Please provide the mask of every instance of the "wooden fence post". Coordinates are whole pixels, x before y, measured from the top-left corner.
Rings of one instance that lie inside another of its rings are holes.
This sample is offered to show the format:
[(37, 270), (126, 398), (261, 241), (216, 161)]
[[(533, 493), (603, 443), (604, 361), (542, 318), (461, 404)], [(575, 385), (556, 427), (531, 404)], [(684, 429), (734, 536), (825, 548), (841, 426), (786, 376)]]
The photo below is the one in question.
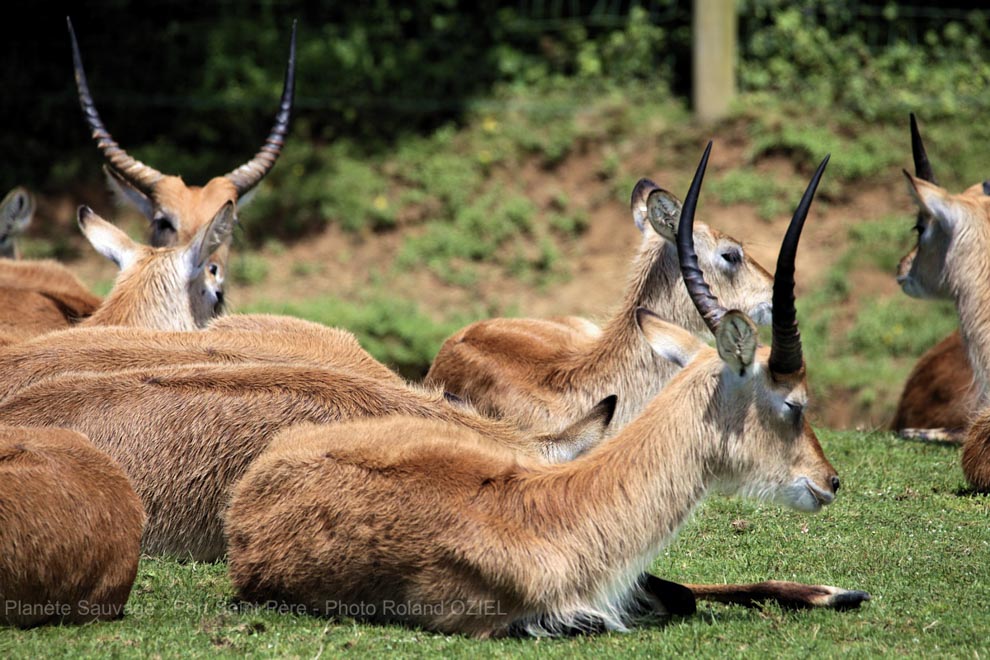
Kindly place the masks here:
[(735, 0), (693, 0), (692, 36), (693, 40), (693, 103), (696, 117), (703, 121), (713, 121), (725, 117), (736, 92), (735, 71), (737, 52), (737, 32), (738, 20)]

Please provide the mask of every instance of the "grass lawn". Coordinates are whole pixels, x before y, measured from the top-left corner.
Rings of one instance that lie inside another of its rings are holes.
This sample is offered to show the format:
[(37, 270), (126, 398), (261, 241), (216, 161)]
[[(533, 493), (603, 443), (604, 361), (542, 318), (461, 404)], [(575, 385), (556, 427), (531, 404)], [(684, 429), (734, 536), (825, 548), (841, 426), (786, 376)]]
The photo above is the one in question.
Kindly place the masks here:
[(771, 607), (760, 610), (701, 603), (697, 615), (618, 634), (551, 640), (522, 639), (479, 641), (395, 627), (370, 626), (255, 609), (236, 609), (224, 564), (190, 564), (144, 559), (123, 621), (75, 627), (44, 627), (28, 631), (0, 629), (0, 657), (163, 656), (245, 655), (306, 657), (393, 653), (404, 655), (497, 656), (643, 655), (706, 657), (737, 656), (920, 656), (984, 657), (990, 654), (990, 620), (985, 602), (990, 589), (990, 498), (966, 492), (956, 448), (903, 442), (888, 434), (821, 431), (822, 445), (843, 479), (839, 500), (821, 514), (809, 516), (767, 505), (715, 497), (704, 506), (653, 566), (658, 574), (673, 579), (697, 582), (735, 582), (779, 578), (866, 589), (874, 598), (856, 612), (790, 612)]

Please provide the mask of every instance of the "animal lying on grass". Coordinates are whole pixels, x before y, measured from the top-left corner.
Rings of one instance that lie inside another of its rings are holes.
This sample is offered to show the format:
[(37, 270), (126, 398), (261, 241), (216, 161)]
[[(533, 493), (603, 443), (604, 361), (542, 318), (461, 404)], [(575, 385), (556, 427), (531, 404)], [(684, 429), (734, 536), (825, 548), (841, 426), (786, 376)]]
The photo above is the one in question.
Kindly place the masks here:
[[(253, 463), (235, 489), (226, 520), (230, 574), (240, 597), (254, 602), (284, 601), (323, 615), (343, 611), (372, 622), (398, 622), (443, 632), (485, 637), (514, 633), (549, 634), (592, 629), (623, 630), (639, 616), (663, 609), (648, 586), (645, 569), (707, 492), (717, 491), (768, 498), (800, 510), (816, 511), (833, 501), (840, 482), (804, 416), (807, 387), (793, 301), (793, 262), (799, 232), (824, 166), (824, 161), (806, 192), (783, 245), (775, 284), (773, 347), (759, 349), (756, 326), (746, 314), (722, 307), (706, 285), (693, 253), (682, 251), (679, 258), (688, 290), (716, 338), (716, 349), (701, 347), (691, 356), (679, 355), (682, 329), (670, 325), (675, 339), (665, 343), (660, 320), (654, 327), (653, 347), (659, 355), (685, 366), (637, 418), (611, 439), (570, 462), (551, 465), (513, 451), (482, 433), (440, 420), (398, 415), (287, 429)], [(866, 593), (824, 587), (821, 599), (853, 606), (870, 597)], [(693, 218), (707, 151), (684, 204), (684, 215)]]

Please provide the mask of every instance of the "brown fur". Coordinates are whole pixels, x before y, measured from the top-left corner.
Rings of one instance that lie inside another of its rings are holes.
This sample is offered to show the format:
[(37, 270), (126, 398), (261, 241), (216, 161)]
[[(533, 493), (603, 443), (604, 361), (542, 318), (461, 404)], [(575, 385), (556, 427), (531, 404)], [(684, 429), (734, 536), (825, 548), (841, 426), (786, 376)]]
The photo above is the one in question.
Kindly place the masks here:
[[(203, 364), (112, 372), (108, 374), (76, 373), (44, 380), (24, 389), (0, 404), (0, 416), (6, 423), (66, 427), (86, 433), (96, 445), (121, 463), (150, 514), (144, 540), (145, 552), (212, 561), (222, 556), (225, 548), (218, 518), (226, 506), (229, 488), (278, 431), (301, 422), (329, 423), (359, 417), (401, 414), (448, 421), (482, 432), (521, 454), (536, 453), (541, 442), (519, 437), (516, 428), (486, 419), (461, 406), (448, 403), (441, 393), (347, 371), (270, 364), (210, 365)], [(601, 434), (603, 421), (575, 431)]]
[(369, 355), (349, 332), (302, 320), (264, 315), (239, 315), (218, 319), (204, 332), (164, 332), (140, 328), (109, 327), (75, 328), (33, 339), (16, 345), (0, 348), (0, 400), (44, 378), (76, 372), (112, 372), (129, 369), (201, 363), (229, 364), (251, 362), (285, 363), (357, 371), (370, 378), (402, 383), (401, 378)]
[(962, 454), (962, 466), (964, 474), (969, 483), (979, 492), (990, 492), (990, 408), (985, 408), (979, 414), (968, 429), (964, 442)]
[[(584, 318), (568, 317), (547, 320), (499, 318), (476, 322), (452, 335), (442, 345), (425, 380), (467, 400), (487, 414), (512, 420), (528, 431), (551, 432), (575, 418), (605, 396), (617, 393), (619, 405), (611, 430), (616, 431), (636, 417), (645, 405), (673, 375), (677, 365), (657, 358), (638, 327), (636, 309), (645, 307), (664, 319), (696, 333), (708, 334), (707, 327), (692, 303), (681, 280), (677, 251), (672, 230), (665, 229), (666, 239), (642, 220), (648, 213), (641, 183), (634, 192), (633, 211), (643, 233), (642, 243), (632, 265), (622, 305), (601, 331)], [(769, 308), (773, 278), (761, 265), (744, 253), (739, 241), (699, 223), (694, 232), (696, 246), (714, 293), (730, 308), (759, 311), (762, 319)], [(731, 252), (741, 258), (736, 270), (730, 277), (720, 255)], [(679, 213), (665, 219), (676, 223)]]
[(101, 304), (101, 299), (92, 294), (73, 273), (59, 263), (50, 260), (28, 261), (0, 260), (0, 333), (11, 341), (19, 341), (54, 330), (66, 328), (91, 315)]
[(949, 335), (922, 355), (910, 373), (903, 389), (891, 427), (892, 430), (940, 428), (962, 430), (968, 426), (972, 415), (978, 408), (978, 392), (974, 383), (973, 372), (967, 357), (961, 335), (958, 331)]
[[(592, 625), (621, 630), (648, 599), (640, 583), (643, 570), (707, 492), (714, 487), (770, 497), (813, 511), (832, 499), (835, 473), (801, 415), (806, 395), (803, 374), (774, 380), (766, 371), (767, 349), (760, 350), (757, 366), (726, 365), (712, 349), (706, 348), (617, 436), (571, 462), (550, 465), (520, 456), (485, 435), (441, 421), (395, 416), (324, 426), (296, 426), (277, 437), (237, 484), (227, 517), (231, 576), (240, 596), (251, 601), (282, 600), (325, 615), (345, 614), (372, 621), (395, 621), (445, 632), (487, 637), (517, 630), (548, 634)], [(822, 495), (813, 495), (802, 479), (811, 480)], [(799, 403), (796, 412), (781, 402)]]
[(78, 623), (122, 617), (137, 570), (141, 532), (145, 517), (139, 500), (121, 469), (79, 433), (62, 429), (0, 427), (0, 624), (30, 626), (48, 623)]

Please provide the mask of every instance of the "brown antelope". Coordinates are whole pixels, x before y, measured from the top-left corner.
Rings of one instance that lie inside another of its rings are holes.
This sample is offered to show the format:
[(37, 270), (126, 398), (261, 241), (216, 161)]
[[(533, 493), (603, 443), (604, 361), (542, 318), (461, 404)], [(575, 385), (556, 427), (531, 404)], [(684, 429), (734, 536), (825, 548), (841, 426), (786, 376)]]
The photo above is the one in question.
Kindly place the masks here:
[(35, 208), (34, 198), (23, 187), (16, 187), (7, 194), (0, 203), (0, 258), (16, 259), (20, 257), (16, 239), (24, 232), (31, 221)]
[[(203, 187), (186, 185), (180, 176), (167, 175), (133, 158), (117, 144), (105, 127), (97, 111), (87, 82), (77, 41), (71, 21), (67, 19), (73, 54), (74, 73), (82, 111), (98, 147), (106, 159), (105, 169), (112, 187), (144, 214), (150, 223), (150, 243), (154, 248), (186, 244), (211, 220), (225, 203), (242, 203), (248, 194), (273, 167), (280, 154), (288, 131), (294, 92), (296, 25), (293, 26), (283, 92), (273, 128), (261, 149), (250, 161), (222, 176), (213, 178)], [(225, 254), (210, 264), (211, 275), (222, 285)]]
[[(652, 328), (658, 354), (687, 365), (636, 419), (611, 439), (570, 462), (551, 465), (512, 451), (483, 433), (441, 420), (395, 415), (326, 426), (298, 425), (277, 437), (236, 486), (226, 520), (230, 574), (240, 597), (250, 601), (283, 601), (326, 615), (340, 614), (377, 622), (400, 622), (443, 632), (483, 637), (517, 631), (543, 635), (588, 627), (625, 630), (636, 614), (657, 608), (643, 572), (709, 490), (767, 498), (803, 511), (816, 511), (833, 501), (840, 482), (804, 416), (808, 393), (793, 298), (793, 267), (798, 235), (826, 162), (822, 163), (804, 196), (782, 246), (773, 296), (773, 345), (759, 349), (756, 325), (745, 313), (723, 308), (704, 280), (689, 238), (679, 237), (680, 263), (689, 294), (716, 338), (716, 350), (700, 345), (692, 356), (678, 354), (684, 330), (658, 320)], [(821, 599), (857, 604), (869, 594), (819, 586)], [(708, 150), (687, 196), (681, 223), (691, 224)], [(664, 325), (674, 331), (669, 341), (662, 337)]]
[(990, 250), (990, 183), (986, 182), (974, 185), (959, 194), (952, 194), (931, 181), (929, 176), (913, 176), (905, 171), (911, 193), (919, 207), (917, 226), (919, 237), (915, 250), (907, 256), (900, 282), (905, 292), (917, 297), (948, 298), (954, 300), (959, 317), (961, 342), (972, 370), (972, 395), (976, 405), (973, 412), (975, 419), (965, 434), (963, 452), (963, 471), (970, 483), (979, 490), (990, 490), (990, 441), (987, 403), (990, 380), (990, 291), (985, 284)]
[[(500, 318), (476, 322), (445, 340), (425, 380), (469, 401), (488, 415), (509, 418), (523, 429), (548, 432), (573, 419), (609, 393), (619, 394), (619, 406), (611, 430), (618, 430), (636, 416), (680, 366), (657, 357), (644, 337), (636, 309), (644, 307), (663, 318), (692, 332), (707, 334), (708, 329), (697, 313), (680, 280), (677, 243), (681, 201), (646, 178), (636, 184), (631, 197), (632, 215), (644, 237), (630, 272), (622, 305), (602, 331), (585, 319), (571, 317), (553, 320)], [(746, 310), (757, 323), (769, 323), (772, 278), (763, 267), (745, 253), (741, 243), (701, 223), (694, 228), (693, 238), (700, 258), (716, 292), (730, 307)], [(561, 461), (574, 457), (562, 454)]]
[(137, 570), (144, 513), (139, 500), (120, 467), (98, 450), (82, 434), (64, 429), (0, 427), (0, 612), (0, 625), (32, 626), (47, 623), (78, 623), (122, 617)]
[(80, 229), (96, 250), (116, 264), (121, 270), (112, 289), (100, 307), (80, 326), (133, 326), (164, 330), (194, 330), (204, 327), (223, 308), (223, 293), (214, 280), (208, 279), (207, 260), (230, 241), (236, 221), (234, 203), (226, 202), (209, 223), (202, 227), (188, 244), (167, 248), (155, 248), (136, 243), (121, 230), (98, 216), (89, 207), (81, 206), (77, 215)]
[[(905, 383), (891, 427), (906, 437), (935, 437), (948, 440), (959, 439), (979, 404), (979, 392), (961, 335), (957, 330), (931, 348), (919, 359)], [(918, 233), (918, 242), (915, 248), (901, 259), (898, 267), (897, 280), (906, 294), (913, 297), (952, 297), (943, 292), (936, 295), (920, 286), (911, 274), (914, 260), (920, 248), (926, 225), (923, 211), (919, 210), (915, 228)], [(913, 112), (910, 116), (912, 148), (916, 177), (932, 184), (937, 184)], [(974, 190), (978, 196), (986, 193)]]
[(92, 327), (74, 328), (21, 342), (15, 345), (0, 348), (0, 400), (42, 379), (74, 372), (93, 372), (106, 373), (132, 369), (207, 363), (229, 364), (244, 363), (290, 363), (299, 366), (323, 367), (360, 372), (369, 377), (402, 384), (401, 378), (369, 355), (350, 332), (302, 320), (262, 315), (239, 315), (219, 318), (204, 332), (167, 332), (131, 327)]
[[(96, 373), (72, 373), (46, 379), (23, 389), (0, 403), (0, 421), (5, 424), (65, 427), (84, 433), (100, 448), (120, 463), (150, 514), (143, 541), (144, 552), (208, 561), (222, 557), (225, 551), (220, 517), (227, 505), (230, 488), (279, 430), (301, 422), (330, 423), (358, 417), (400, 414), (447, 421), (486, 434), (521, 455), (538, 455), (541, 444), (562, 442), (560, 438), (522, 438), (514, 427), (478, 415), (461, 404), (450, 404), (439, 390), (427, 390), (349, 370), (268, 363), (224, 365), (198, 364)], [(566, 432), (575, 434), (574, 442), (586, 442), (582, 434), (602, 435), (614, 408), (613, 396)]]

